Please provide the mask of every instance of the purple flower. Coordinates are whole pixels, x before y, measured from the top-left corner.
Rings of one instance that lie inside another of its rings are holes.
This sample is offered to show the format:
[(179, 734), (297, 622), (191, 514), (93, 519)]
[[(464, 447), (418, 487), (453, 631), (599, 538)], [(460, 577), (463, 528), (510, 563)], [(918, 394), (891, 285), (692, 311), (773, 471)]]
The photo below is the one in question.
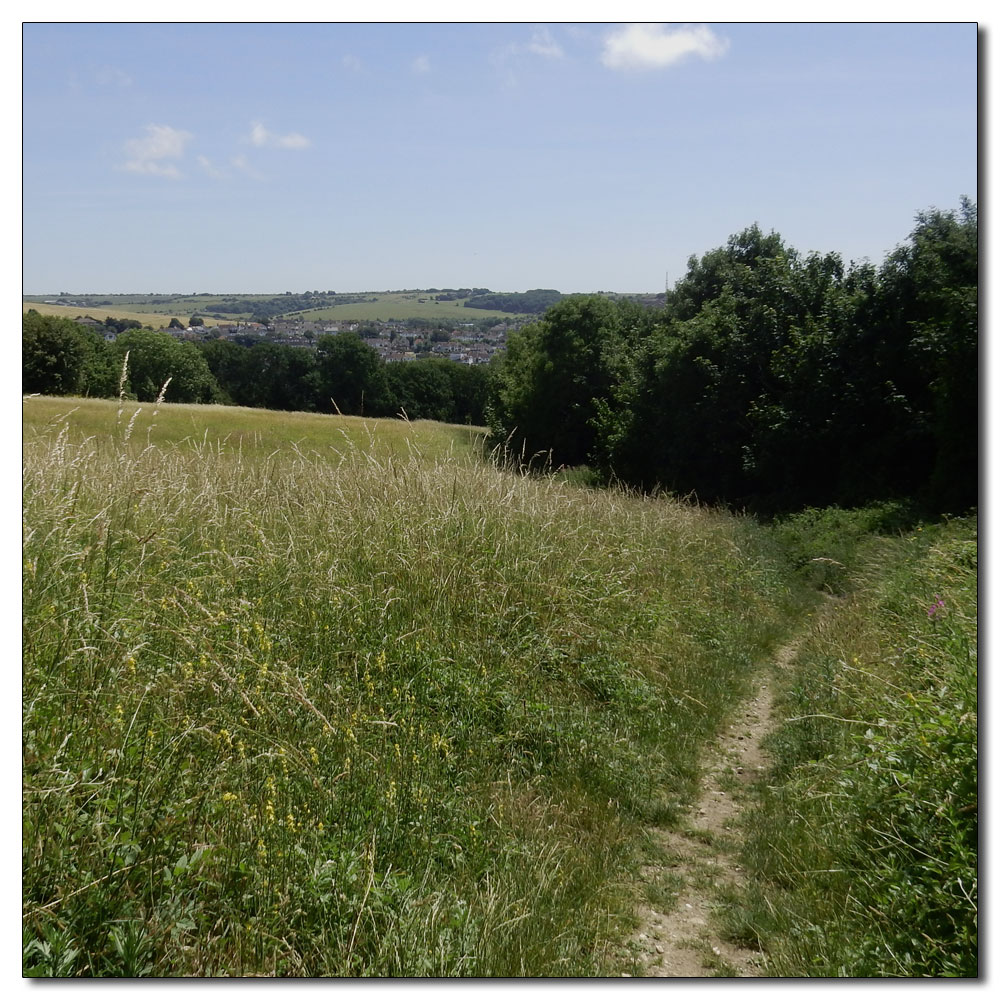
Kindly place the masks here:
[(939, 613), (944, 611), (945, 607), (945, 603), (938, 593), (934, 595), (935, 601), (928, 609), (927, 612), (928, 617), (932, 619), (936, 617)]

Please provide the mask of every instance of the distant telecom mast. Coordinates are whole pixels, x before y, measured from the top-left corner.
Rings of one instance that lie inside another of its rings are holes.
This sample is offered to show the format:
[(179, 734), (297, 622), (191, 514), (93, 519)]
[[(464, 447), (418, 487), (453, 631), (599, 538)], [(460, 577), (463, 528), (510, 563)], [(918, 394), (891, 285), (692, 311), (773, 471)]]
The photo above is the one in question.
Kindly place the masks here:
[(669, 292), (669, 272), (668, 269), (665, 273), (665, 294)]

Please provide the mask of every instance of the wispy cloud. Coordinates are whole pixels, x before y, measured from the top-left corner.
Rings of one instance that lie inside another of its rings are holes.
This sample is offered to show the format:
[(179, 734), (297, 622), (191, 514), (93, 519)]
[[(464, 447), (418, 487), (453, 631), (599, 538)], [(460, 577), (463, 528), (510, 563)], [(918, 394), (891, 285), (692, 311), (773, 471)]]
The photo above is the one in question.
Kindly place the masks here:
[(174, 161), (182, 159), (187, 143), (193, 138), (191, 133), (165, 125), (147, 125), (145, 136), (128, 140), (124, 144), (124, 150), (128, 160), (121, 166), (124, 170), (136, 173), (161, 176), (173, 179), (179, 178), (181, 174)]
[(228, 164), (220, 166), (206, 156), (200, 154), (196, 158), (198, 163), (206, 175), (216, 180), (228, 180), (232, 178), (234, 171), (257, 181), (263, 181), (267, 178), (255, 168), (245, 155), (239, 154), (229, 159)]
[(252, 166), (244, 155), (240, 154), (231, 159), (231, 163), (234, 168), (255, 180), (265, 180), (264, 176)]
[(344, 69), (353, 72), (360, 72), (362, 68), (362, 62), (360, 58), (351, 54), (345, 54), (341, 60), (341, 64)]
[(426, 55), (420, 55), (413, 60), (411, 64), (412, 71), (417, 74), (425, 74), (430, 72), (431, 66), (429, 59)]
[(494, 49), (489, 56), (489, 60), (503, 75), (505, 83), (510, 86), (517, 85), (517, 75), (515, 70), (524, 65), (526, 56), (535, 56), (548, 59), (561, 59), (565, 57), (565, 52), (548, 29), (543, 27), (534, 30), (529, 41), (521, 43), (512, 42)]
[(97, 70), (96, 75), (96, 80), (99, 85), (104, 86), (113, 86), (123, 88), (131, 87), (134, 81), (131, 76), (119, 68), (109, 66), (105, 66)]
[(228, 177), (228, 173), (223, 169), (216, 167), (212, 161), (207, 157), (203, 155), (198, 155), (196, 159), (199, 164), (206, 174), (216, 179), (223, 179)]
[(693, 56), (708, 60), (719, 58), (728, 50), (729, 42), (717, 36), (705, 25), (684, 25), (673, 27), (661, 24), (630, 24), (610, 33), (605, 39), (601, 62), (609, 69), (627, 71), (664, 69), (687, 57)]
[(291, 149), (302, 149), (307, 148), (311, 145), (311, 141), (303, 135), (294, 132), (283, 135), (278, 135), (267, 130), (261, 122), (253, 122), (250, 134), (250, 140), (255, 146)]
[(531, 40), (526, 47), (527, 51), (535, 55), (547, 58), (563, 58), (565, 54), (562, 48), (555, 40), (547, 28), (543, 28), (534, 32)]

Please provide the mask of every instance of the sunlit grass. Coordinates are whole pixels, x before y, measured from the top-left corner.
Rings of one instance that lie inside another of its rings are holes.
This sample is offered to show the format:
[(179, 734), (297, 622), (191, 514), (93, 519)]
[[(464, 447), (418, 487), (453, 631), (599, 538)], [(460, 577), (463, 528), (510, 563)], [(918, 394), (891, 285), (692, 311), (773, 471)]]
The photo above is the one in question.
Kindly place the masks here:
[(515, 475), (480, 460), (476, 430), (194, 406), (123, 408), (113, 402), (28, 399), (24, 453), (24, 968), (37, 975), (592, 975), (601, 973), (629, 901), (621, 885), (641, 822), (667, 817), (693, 794), (700, 745), (739, 698), (778, 636), (787, 589), (753, 523), (675, 503)]
[(793, 671), (783, 681), (785, 722), (772, 741), (777, 763), (750, 821), (746, 860), (753, 879), (743, 900), (729, 908), (735, 936), (767, 948), (770, 974), (788, 976), (977, 976), (978, 964), (977, 626), (977, 550), (974, 518), (938, 525), (919, 525), (898, 538), (869, 538), (855, 572), (842, 576), (849, 594), (814, 619)]

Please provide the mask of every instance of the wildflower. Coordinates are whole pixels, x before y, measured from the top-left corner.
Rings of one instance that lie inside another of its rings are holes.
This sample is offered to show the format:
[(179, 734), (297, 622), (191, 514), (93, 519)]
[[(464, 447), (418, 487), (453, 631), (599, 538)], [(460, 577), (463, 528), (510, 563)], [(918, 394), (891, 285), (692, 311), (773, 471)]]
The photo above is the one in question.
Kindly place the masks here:
[(222, 795), (222, 802), (231, 802), (235, 801), (239, 798), (235, 793), (231, 792), (227, 792)]
[(314, 765), (319, 765), (319, 758), (317, 750), (314, 746), (309, 746), (309, 754), (312, 761)]
[(945, 609), (945, 603), (938, 594), (934, 594), (935, 602), (928, 608), (927, 612), (928, 618), (933, 619)]

